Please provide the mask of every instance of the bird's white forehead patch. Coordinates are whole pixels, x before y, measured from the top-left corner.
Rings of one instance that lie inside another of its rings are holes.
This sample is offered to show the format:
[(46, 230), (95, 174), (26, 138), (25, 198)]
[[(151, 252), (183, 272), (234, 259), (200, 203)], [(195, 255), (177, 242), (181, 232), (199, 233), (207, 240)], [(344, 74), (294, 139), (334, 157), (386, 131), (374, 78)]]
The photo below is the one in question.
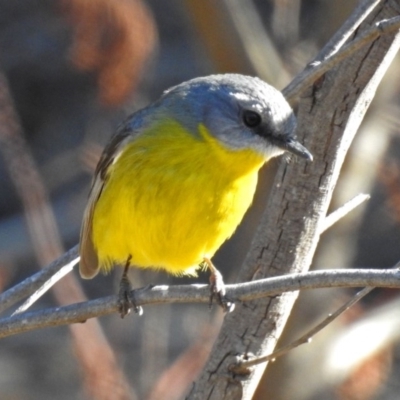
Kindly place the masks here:
[(268, 113), (268, 110), (264, 110), (264, 109), (263, 105), (252, 96), (242, 92), (238, 93), (239, 92), (231, 92), (231, 95), (244, 105), (246, 104), (250, 107), (260, 112), (267, 111)]
[(251, 100), (250, 96), (242, 92), (243, 93), (239, 93), (235, 92), (230, 94), (232, 94), (233, 98), (234, 97), (239, 100), (245, 101), (249, 101)]

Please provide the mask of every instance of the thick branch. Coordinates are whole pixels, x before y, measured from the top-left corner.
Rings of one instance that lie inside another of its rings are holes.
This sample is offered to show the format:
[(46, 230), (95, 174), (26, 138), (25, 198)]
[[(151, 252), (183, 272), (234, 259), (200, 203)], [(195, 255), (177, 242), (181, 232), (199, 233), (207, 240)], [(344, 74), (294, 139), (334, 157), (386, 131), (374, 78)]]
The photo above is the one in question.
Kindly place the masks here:
[[(332, 194), (345, 156), (353, 138), (373, 97), (378, 84), (398, 49), (399, 45), (398, 34), (386, 34), (360, 49), (323, 76), (301, 96), (298, 109), (298, 135), (314, 156), (313, 164), (302, 161), (289, 165), (282, 164), (275, 179), (268, 206), (264, 214), (244, 266), (239, 273), (239, 280), (246, 281), (308, 269), (318, 242)], [(222, 328), (203, 372), (189, 395), (188, 399), (251, 399), (265, 369), (265, 365), (255, 366), (247, 377), (239, 377), (229, 371), (229, 367), (236, 362), (238, 356), (251, 353), (256, 356), (272, 353), (289, 315), (298, 293), (292, 292), (275, 297), (250, 301), (236, 307), (236, 311), (226, 316)], [(379, 3), (371, 14), (359, 27), (352, 40), (369, 31), (376, 22), (398, 16), (399, 0), (389, 0)], [(369, 0), (363, 4), (372, 4)]]

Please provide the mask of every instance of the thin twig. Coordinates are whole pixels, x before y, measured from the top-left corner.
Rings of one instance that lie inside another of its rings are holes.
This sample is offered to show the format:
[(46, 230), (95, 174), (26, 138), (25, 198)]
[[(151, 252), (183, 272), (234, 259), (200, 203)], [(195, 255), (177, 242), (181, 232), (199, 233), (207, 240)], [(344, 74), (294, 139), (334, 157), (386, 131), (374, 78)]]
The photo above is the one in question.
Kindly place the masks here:
[(302, 92), (309, 87), (324, 74), (345, 59), (367, 44), (369, 44), (382, 35), (392, 33), (400, 29), (400, 17), (393, 17), (393, 18), (375, 23), (372, 28), (366, 31), (358, 37), (346, 45), (340, 50), (325, 60), (321, 61), (316, 61), (309, 64), (303, 72), (296, 76), (296, 78), (281, 92), (292, 105)]
[(368, 0), (362, 2), (355, 8), (350, 16), (326, 44), (313, 61), (309, 63), (308, 67), (295, 77), (292, 81), (283, 91), (285, 97), (293, 99), (294, 102), (297, 96), (292, 93), (301, 93), (305, 88), (303, 81), (304, 77), (310, 73), (309, 67), (315, 63), (319, 63), (323, 60), (326, 60), (338, 51), (360, 25), (370, 14), (382, 0)]
[(376, 8), (383, 0), (368, 0), (366, 1), (361, 1), (354, 9), (350, 16), (346, 20), (340, 28), (331, 38), (318, 53), (318, 59), (321, 60), (326, 59), (330, 57), (339, 50), (354, 32), (361, 24)]
[(45, 285), (47, 281), (52, 279), (53, 275), (55, 274), (66, 265), (70, 263), (74, 260), (79, 261), (77, 260), (78, 254), (78, 246), (74, 246), (74, 247), (43, 269), (1, 294), (0, 295), (0, 312), (2, 312), (21, 300), (31, 295), (40, 288)]
[(231, 367), (231, 371), (237, 373), (246, 373), (250, 367), (266, 362), (271, 361), (286, 354), (295, 348), (303, 344), (311, 342), (313, 337), (324, 328), (364, 297), (372, 291), (375, 287), (366, 287), (360, 291), (333, 313), (307, 332), (298, 339), (268, 355), (250, 359), (248, 360), (241, 360), (238, 364)]
[(77, 257), (65, 265), (58, 271), (53, 275), (20, 306), (12, 315), (15, 315), (25, 311), (33, 304), (42, 296), (56, 283), (66, 275), (71, 272), (74, 267), (79, 261), (80, 257)]
[[(349, 300), (340, 307), (333, 313), (329, 314), (327, 317), (296, 340), (272, 353), (268, 355), (250, 359), (248, 360), (240, 360), (238, 364), (231, 367), (231, 371), (242, 374), (247, 372), (249, 368), (255, 365), (273, 360), (281, 356), (286, 354), (290, 351), (299, 346), (306, 343), (310, 343), (313, 337), (323, 329), (335, 320), (347, 310), (358, 302), (377, 287), (375, 286), (368, 286), (358, 292)], [(397, 263), (392, 269), (397, 273), (400, 263)]]
[(330, 214), (325, 218), (323, 226), (321, 230), (321, 234), (327, 230), (337, 222), (343, 218), (353, 210), (364, 202), (370, 199), (370, 194), (359, 194), (339, 208)]
[[(366, 286), (400, 288), (400, 274), (398, 270), (375, 270), (354, 269), (350, 270), (328, 270), (294, 274), (233, 285), (226, 285), (226, 292), (228, 297), (237, 301), (246, 301), (269, 296), (274, 296), (285, 292), (303, 289), (342, 287), (357, 287)], [(118, 296), (110, 296), (91, 301), (31, 312), (26, 312), (0, 320), (0, 338), (36, 329), (82, 322), (88, 319), (114, 313), (119, 313)], [(165, 286), (157, 286), (141, 290), (135, 290), (135, 301), (137, 305), (168, 303), (209, 303), (209, 285), (201, 284), (199, 285)]]

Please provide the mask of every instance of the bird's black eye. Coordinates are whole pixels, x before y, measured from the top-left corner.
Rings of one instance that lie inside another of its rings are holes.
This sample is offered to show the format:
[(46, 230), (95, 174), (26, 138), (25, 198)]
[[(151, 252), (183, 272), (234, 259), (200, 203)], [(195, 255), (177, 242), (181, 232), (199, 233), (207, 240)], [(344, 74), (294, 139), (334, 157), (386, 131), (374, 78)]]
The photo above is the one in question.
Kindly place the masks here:
[(262, 119), (260, 115), (256, 112), (251, 110), (245, 110), (243, 113), (243, 121), (246, 126), (250, 128), (254, 128), (260, 125), (262, 121)]

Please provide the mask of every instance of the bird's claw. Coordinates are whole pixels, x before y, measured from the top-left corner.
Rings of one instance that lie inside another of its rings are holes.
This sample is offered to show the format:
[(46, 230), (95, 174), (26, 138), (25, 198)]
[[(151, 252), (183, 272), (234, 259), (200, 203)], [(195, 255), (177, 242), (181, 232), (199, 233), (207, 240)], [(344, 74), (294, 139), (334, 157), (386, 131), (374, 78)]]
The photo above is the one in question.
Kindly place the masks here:
[(235, 305), (226, 295), (225, 285), (223, 281), (223, 278), (220, 272), (216, 269), (214, 269), (211, 274), (210, 279), (210, 294), (209, 307), (211, 308), (214, 300), (214, 298), (218, 305), (222, 307), (223, 311), (228, 313), (234, 311)]
[(143, 307), (136, 305), (134, 292), (132, 289), (131, 283), (126, 275), (123, 275), (122, 280), (121, 278), (119, 293), (118, 297), (119, 311), (121, 318), (123, 318), (132, 311), (132, 308), (140, 317), (143, 313)]

